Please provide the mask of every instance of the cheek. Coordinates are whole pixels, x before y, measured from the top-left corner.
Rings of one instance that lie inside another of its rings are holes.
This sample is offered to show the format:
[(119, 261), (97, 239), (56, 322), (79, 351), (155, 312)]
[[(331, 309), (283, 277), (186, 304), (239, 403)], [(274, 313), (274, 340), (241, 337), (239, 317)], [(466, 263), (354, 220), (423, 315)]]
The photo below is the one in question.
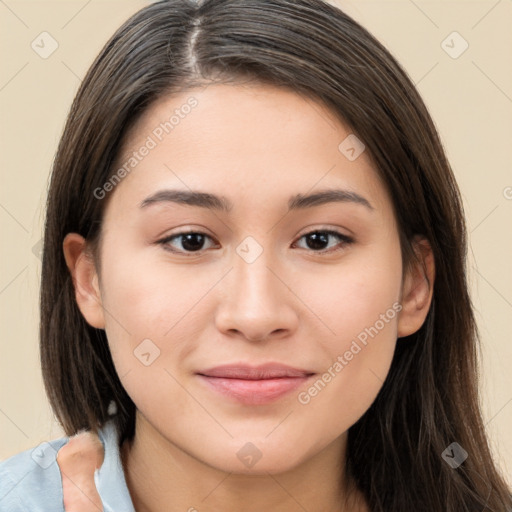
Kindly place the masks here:
[[(218, 279), (212, 273), (204, 272), (198, 277), (197, 272), (191, 265), (186, 268), (170, 264), (161, 258), (144, 258), (143, 254), (117, 258), (112, 253), (110, 261), (115, 263), (106, 268), (104, 287), (107, 291), (103, 303), (108, 312), (106, 321), (107, 327), (117, 331), (120, 323), (124, 328), (125, 337), (128, 332), (134, 339), (154, 336), (161, 339), (170, 333), (189, 313), (193, 313), (192, 308)], [(109, 258), (105, 254), (105, 262)]]
[[(402, 270), (400, 249), (398, 239), (390, 237), (388, 243), (381, 241), (379, 245), (351, 255), (336, 272), (326, 273), (304, 283), (308, 304), (322, 322), (314, 324), (319, 328), (316, 337), (327, 362), (320, 372), (319, 378), (297, 398), (302, 407), (310, 408), (311, 418), (318, 418), (318, 428), (323, 427), (320, 418), (326, 418), (325, 411), (330, 410), (331, 426), (333, 433), (339, 430), (341, 420), (343, 428), (348, 428), (364, 414), (376, 397), (388, 373), (396, 346), (398, 317), (402, 308), (399, 302)], [(312, 330), (309, 335), (312, 340), (316, 338)]]
[(306, 268), (300, 273), (301, 277), (294, 288), (318, 319), (316, 325), (330, 347), (330, 352), (343, 350), (344, 344), (357, 336), (378, 322), (379, 331), (384, 329), (380, 317), (390, 310), (384, 321), (387, 328), (389, 324), (396, 325), (396, 310), (392, 307), (400, 298), (402, 267), (400, 249), (396, 240), (396, 245), (392, 241), (387, 243), (383, 241), (353, 252), (349, 254), (336, 265), (313, 271)]
[(105, 329), (113, 361), (118, 375), (124, 388), (142, 413), (150, 416), (161, 408), (169, 408), (169, 399), (172, 395), (173, 410), (186, 410), (188, 403), (186, 394), (177, 382), (182, 380), (173, 369), (175, 360), (182, 361), (195, 345), (194, 340), (200, 337), (194, 335), (200, 327), (200, 322), (194, 321), (196, 312), (193, 307), (205, 292), (202, 286), (189, 286), (192, 278), (184, 277), (182, 272), (172, 272), (155, 264), (150, 265), (134, 257), (128, 257), (105, 269), (104, 287), (107, 292), (104, 297), (104, 305), (106, 312)]
[(396, 345), (397, 335), (397, 318), (402, 306), (390, 294), (378, 296), (371, 294), (361, 294), (367, 299), (367, 303), (352, 304), (351, 315), (347, 315), (335, 325), (337, 336), (329, 338), (324, 345), (325, 352), (329, 353), (329, 361), (312, 384), (297, 396), (297, 401), (311, 420), (311, 428), (320, 430), (327, 436), (336, 437), (339, 433), (347, 430), (362, 417), (374, 401), (388, 374)]
[[(174, 374), (177, 366), (184, 371), (188, 355), (196, 349), (200, 339), (205, 338), (201, 334), (208, 322), (212, 323), (209, 299), (215, 294), (208, 295), (209, 290), (214, 289), (223, 273), (205, 267), (200, 269), (196, 266), (170, 264), (161, 254), (150, 258), (147, 251), (120, 249), (122, 245), (113, 243), (104, 249), (104, 264), (102, 287), (106, 292), (102, 296), (105, 313), (105, 330), (115, 367), (128, 393), (132, 396), (144, 395), (151, 389), (169, 389), (170, 372)], [(143, 380), (148, 384), (141, 387)]]

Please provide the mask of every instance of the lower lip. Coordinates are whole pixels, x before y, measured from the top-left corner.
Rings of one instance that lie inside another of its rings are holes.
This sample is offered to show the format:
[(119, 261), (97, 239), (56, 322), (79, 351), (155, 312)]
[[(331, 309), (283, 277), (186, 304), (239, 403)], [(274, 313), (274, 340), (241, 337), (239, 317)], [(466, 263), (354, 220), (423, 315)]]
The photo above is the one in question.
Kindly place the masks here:
[(270, 403), (289, 393), (307, 381), (312, 376), (298, 377), (286, 377), (270, 379), (252, 380), (236, 379), (232, 378), (210, 377), (202, 375), (198, 375), (211, 389), (232, 398), (241, 403), (253, 405)]

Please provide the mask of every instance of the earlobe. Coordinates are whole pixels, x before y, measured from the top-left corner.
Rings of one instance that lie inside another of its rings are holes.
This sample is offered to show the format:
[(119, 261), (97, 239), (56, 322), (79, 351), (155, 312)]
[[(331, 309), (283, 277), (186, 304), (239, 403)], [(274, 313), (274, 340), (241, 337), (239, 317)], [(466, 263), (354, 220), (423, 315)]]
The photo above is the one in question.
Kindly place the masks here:
[(402, 298), (401, 302), (402, 308), (398, 320), (398, 326), (397, 335), (399, 338), (412, 334), (420, 329), (424, 322), (430, 308), (433, 294), (435, 274), (435, 265), (433, 252), (427, 239), (423, 237), (416, 237), (413, 242), (413, 246), (419, 261), (414, 261), (413, 265), (405, 277), (402, 289)]
[(105, 319), (101, 296), (97, 271), (92, 257), (87, 250), (85, 239), (80, 235), (76, 233), (68, 233), (64, 239), (63, 244), (63, 250), (66, 263), (71, 275), (75, 291), (75, 295), (78, 306), (86, 321), (93, 327), (101, 329), (105, 329)]

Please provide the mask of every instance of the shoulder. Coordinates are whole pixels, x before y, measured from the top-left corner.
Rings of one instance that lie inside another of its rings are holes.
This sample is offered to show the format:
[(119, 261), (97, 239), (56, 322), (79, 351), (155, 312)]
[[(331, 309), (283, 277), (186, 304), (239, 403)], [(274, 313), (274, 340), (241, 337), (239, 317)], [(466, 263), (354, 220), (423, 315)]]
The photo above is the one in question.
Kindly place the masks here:
[(63, 504), (61, 475), (56, 459), (57, 452), (63, 445), (67, 443), (69, 438), (65, 437), (49, 442), (44, 442), (36, 447), (17, 454), (4, 461), (0, 462), (0, 512), (39, 512), (51, 510), (56, 512), (63, 511)]

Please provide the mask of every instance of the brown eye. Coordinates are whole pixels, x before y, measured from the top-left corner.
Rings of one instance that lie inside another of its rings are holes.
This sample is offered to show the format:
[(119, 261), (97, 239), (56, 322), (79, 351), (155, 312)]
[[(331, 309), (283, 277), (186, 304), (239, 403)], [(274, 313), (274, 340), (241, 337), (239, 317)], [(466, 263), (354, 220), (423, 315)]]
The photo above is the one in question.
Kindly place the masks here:
[[(211, 239), (211, 237), (202, 232), (188, 231), (190, 232), (185, 232), (174, 234), (163, 239), (158, 242), (163, 245), (166, 249), (172, 252), (180, 252), (184, 253), (193, 252), (197, 252), (203, 250), (207, 239)], [(175, 241), (177, 241), (175, 246), (170, 243)]]
[(337, 238), (340, 242), (334, 246), (342, 244), (342, 248), (347, 245), (353, 243), (353, 239), (339, 232), (331, 230), (316, 230), (302, 236), (299, 240), (304, 239), (306, 240), (306, 248), (314, 251), (315, 252), (330, 252), (341, 248), (333, 249), (328, 247), (330, 239)]

